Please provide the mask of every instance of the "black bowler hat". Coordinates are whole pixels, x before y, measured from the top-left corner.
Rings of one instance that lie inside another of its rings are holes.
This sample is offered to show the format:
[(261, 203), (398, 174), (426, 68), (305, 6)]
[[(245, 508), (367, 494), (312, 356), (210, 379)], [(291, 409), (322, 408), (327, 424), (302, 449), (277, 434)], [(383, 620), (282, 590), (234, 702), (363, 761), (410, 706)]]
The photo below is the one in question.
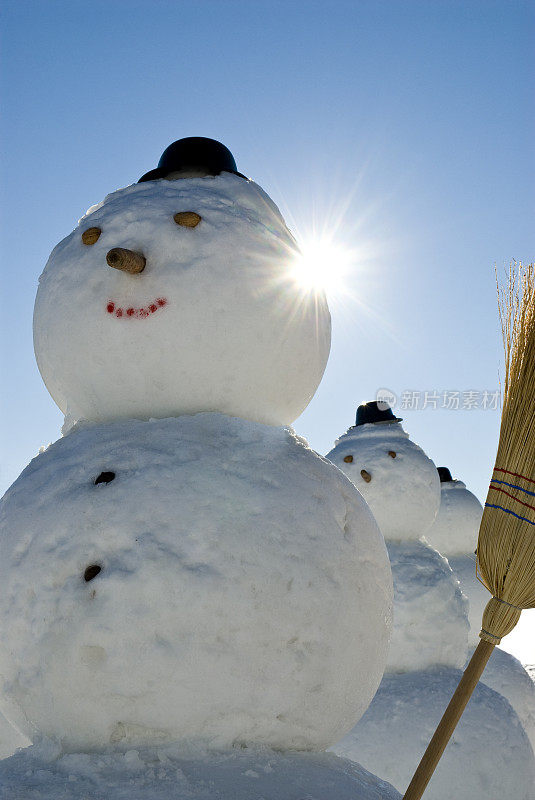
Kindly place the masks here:
[(377, 401), (372, 401), (360, 405), (357, 410), (356, 417), (355, 427), (361, 425), (372, 423), (386, 423), (401, 422), (402, 418), (395, 417), (390, 407), (382, 401), (379, 405)]
[(450, 470), (446, 467), (436, 467), (440, 478), (440, 482), (452, 482), (453, 480)]
[(164, 178), (171, 173), (188, 169), (205, 171), (207, 175), (217, 176), (222, 172), (230, 172), (248, 180), (245, 176), (237, 171), (236, 163), (232, 154), (221, 142), (205, 137), (188, 137), (176, 141), (167, 147), (163, 153), (158, 163), (158, 167), (144, 174), (138, 182), (150, 181)]

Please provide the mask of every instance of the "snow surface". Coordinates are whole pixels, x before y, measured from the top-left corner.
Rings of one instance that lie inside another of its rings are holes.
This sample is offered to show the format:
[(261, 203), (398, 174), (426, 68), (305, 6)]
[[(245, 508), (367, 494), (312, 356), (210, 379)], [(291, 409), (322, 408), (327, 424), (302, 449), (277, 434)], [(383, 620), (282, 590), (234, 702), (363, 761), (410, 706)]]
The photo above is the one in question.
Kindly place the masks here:
[[(440, 482), (436, 467), (420, 447), (411, 441), (400, 423), (371, 423), (352, 427), (336, 442), (334, 447), (326, 456), (348, 476), (366, 499), (386, 540), (400, 541), (417, 540), (427, 531), (435, 519), (440, 504)], [(372, 478), (366, 483), (361, 474), (361, 470), (367, 471)], [(345, 457), (353, 457), (353, 462), (345, 462)]]
[[(425, 792), (425, 800), (533, 800), (535, 796), (535, 761), (529, 741), (516, 714), (506, 700), (487, 686), (479, 682)], [(390, 781), (400, 792), (404, 792), (461, 677), (461, 671), (447, 668), (433, 670), (386, 675), (369, 709), (354, 729), (331, 749), (339, 755), (357, 760), (366, 768)]]
[[(34, 459), (8, 491), (0, 506), (0, 618), (4, 620), (0, 650), (0, 701), (7, 717), (34, 740), (36, 730), (60, 740), (65, 750), (100, 748), (111, 742), (126, 745), (198, 737), (223, 748), (238, 742), (264, 743), (282, 749), (320, 749), (338, 740), (365, 711), (381, 679), (386, 660), (391, 621), (392, 577), (384, 541), (366, 503), (345, 476), (288, 430), (212, 413), (146, 422), (134, 420), (78, 427)], [(101, 565), (101, 573), (88, 583), (82, 576), (89, 565)], [(116, 475), (112, 482), (94, 484), (101, 471)]]
[(460, 590), (459, 585), (446, 559), (424, 542), (386, 542), (391, 563), (394, 586), (394, 625), (391, 645), (388, 657), (387, 670), (395, 672), (425, 669), (430, 666), (441, 665), (461, 668), (465, 663), (468, 644), (467, 602)]
[[(143, 182), (115, 192), (90, 210), (74, 231), (55, 247), (40, 279), (34, 314), (34, 343), (38, 366), (48, 390), (67, 418), (67, 428), (79, 418), (100, 422), (121, 418), (159, 418), (210, 410), (274, 425), (290, 424), (308, 405), (322, 377), (330, 347), (330, 316), (323, 292), (304, 291), (293, 276), (297, 247), (276, 206), (257, 184), (226, 172), (216, 177)], [(106, 253), (116, 246), (143, 253), (147, 261), (144, 271), (133, 275), (107, 266)], [(196, 228), (180, 227), (173, 218), (178, 211), (194, 211), (203, 218)], [(100, 239), (90, 246), (82, 243), (81, 234), (91, 227), (101, 228)]]
[[(459, 579), (462, 590), (468, 601), (469, 628), (468, 639), (470, 645), (468, 659), (478, 643), (484, 609), (492, 594), (477, 579), (475, 550), (483, 507), (461, 480), (441, 483), (441, 503), (437, 517), (425, 537), (447, 557), (454, 574)], [(482, 682), (506, 698), (516, 712), (533, 746), (535, 746), (535, 686), (521, 663), (514, 656), (496, 647), (481, 678)], [(397, 635), (394, 628), (394, 640)]]
[(30, 740), (13, 727), (3, 714), (0, 713), (0, 760), (5, 758), (11, 755), (19, 748), (27, 747), (31, 744)]
[[(499, 648), (495, 648), (481, 680), (493, 689), (506, 697), (517, 713), (523, 724), (535, 750), (535, 686), (521, 663), (513, 656)], [(476, 559), (473, 553), (462, 555), (450, 556), (448, 560), (455, 575), (459, 580), (463, 593), (468, 597), (468, 611), (470, 627), (468, 636), (470, 648), (469, 657), (479, 641), (483, 611), (491, 596), (490, 592), (480, 583), (476, 576)]]
[(461, 589), (468, 599), (468, 614), (470, 626), (469, 641), (473, 646), (479, 642), (479, 633), (481, 629), (483, 611), (491, 598), (491, 594), (488, 590), (478, 579), (476, 575), (476, 557), (474, 553), (467, 553), (463, 555), (449, 556), (448, 561), (453, 572), (460, 583)]
[(427, 541), (446, 557), (468, 553), (474, 553), (477, 546), (479, 528), (483, 511), (483, 507), (477, 498), (467, 489), (465, 484), (459, 480), (441, 482), (441, 496), (440, 505), (436, 519), (426, 534)]
[(53, 743), (45, 742), (0, 763), (0, 799), (10, 800), (399, 800), (400, 796), (394, 788), (357, 765), (328, 753), (281, 753), (266, 749), (237, 749), (219, 753), (192, 746), (185, 752), (173, 746), (133, 749), (124, 753), (78, 754), (62, 755)]
[(482, 676), (481, 681), (506, 698), (516, 712), (532, 745), (535, 753), (535, 684), (521, 662), (508, 652), (496, 647), (493, 652)]

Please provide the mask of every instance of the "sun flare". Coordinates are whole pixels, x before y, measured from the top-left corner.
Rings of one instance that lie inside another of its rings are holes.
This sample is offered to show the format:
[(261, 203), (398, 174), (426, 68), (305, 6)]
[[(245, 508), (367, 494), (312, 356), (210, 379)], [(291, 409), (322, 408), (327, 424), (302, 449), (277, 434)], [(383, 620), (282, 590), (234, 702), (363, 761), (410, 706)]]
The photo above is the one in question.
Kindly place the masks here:
[(343, 293), (344, 289), (344, 280), (351, 268), (353, 260), (350, 250), (326, 238), (322, 237), (300, 243), (300, 252), (295, 256), (292, 264), (291, 275), (296, 284), (305, 292), (323, 291), (329, 295)]

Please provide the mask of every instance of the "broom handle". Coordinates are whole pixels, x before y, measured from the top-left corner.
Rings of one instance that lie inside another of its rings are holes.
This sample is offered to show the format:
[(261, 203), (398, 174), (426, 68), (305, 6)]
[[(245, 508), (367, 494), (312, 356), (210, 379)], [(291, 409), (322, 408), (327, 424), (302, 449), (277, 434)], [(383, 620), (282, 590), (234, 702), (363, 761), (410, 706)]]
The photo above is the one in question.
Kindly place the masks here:
[(443, 716), (427, 748), (402, 800), (420, 800), (451, 736), (476, 686), (493, 650), (495, 645), (482, 639), (479, 643)]

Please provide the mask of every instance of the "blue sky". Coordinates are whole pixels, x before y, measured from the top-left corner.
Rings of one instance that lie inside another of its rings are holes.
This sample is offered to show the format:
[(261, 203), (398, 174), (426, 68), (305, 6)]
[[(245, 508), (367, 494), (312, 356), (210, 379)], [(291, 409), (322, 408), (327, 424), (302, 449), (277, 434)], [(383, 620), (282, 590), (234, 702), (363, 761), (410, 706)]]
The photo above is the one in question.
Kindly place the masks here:
[[(461, 408), (472, 391), (481, 406), (484, 392), (498, 390), (501, 347), (495, 300), (494, 266), (501, 270), (513, 259), (531, 261), (534, 255), (535, 120), (533, 54), (535, 7), (531, 2), (381, 0), (325, 3), (310, 1), (84, 2), (4, 0), (2, 14), (2, 295), (1, 490), (7, 488), (40, 446), (58, 438), (62, 417), (42, 384), (33, 356), (31, 322), (37, 279), (53, 246), (70, 232), (87, 207), (155, 166), (162, 151), (172, 140), (191, 135), (211, 136), (224, 142), (234, 153), (239, 169), (262, 185), (281, 208), (292, 229), (303, 238), (322, 231), (358, 254), (342, 295), (332, 297), (333, 343), (328, 369), (316, 396), (294, 427), (322, 454), (353, 421), (358, 403), (373, 399), (378, 388), (417, 393), (420, 407), (427, 392), (437, 392), (437, 408), (402, 410), (405, 427), (437, 464), (449, 466), (483, 501), (499, 435), (499, 411)], [(461, 393), (459, 410), (441, 409), (444, 391)]]

